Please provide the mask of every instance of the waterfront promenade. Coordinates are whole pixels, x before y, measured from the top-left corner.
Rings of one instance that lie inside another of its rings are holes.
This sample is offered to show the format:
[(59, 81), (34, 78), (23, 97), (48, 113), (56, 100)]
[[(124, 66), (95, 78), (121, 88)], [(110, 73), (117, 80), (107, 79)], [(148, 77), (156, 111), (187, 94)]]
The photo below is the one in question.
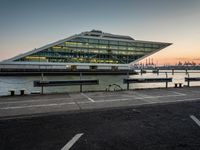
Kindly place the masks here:
[(34, 95), (7, 97), (0, 97), (0, 149), (9, 150), (28, 150), (70, 150), (101, 150), (103, 149), (110, 150), (114, 149), (119, 150), (138, 150), (142, 149), (151, 150), (160, 149), (164, 150), (173, 149), (179, 150), (186, 149), (191, 149), (198, 150), (200, 146), (199, 140), (200, 134), (200, 91), (200, 87), (171, 88), (136, 90), (109, 92), (95, 92), (75, 93), (40, 95)]
[(4, 119), (8, 118), (30, 116), (34, 116), (50, 114), (64, 112), (78, 112), (83, 111), (113, 108), (125, 107), (129, 107), (133, 106), (135, 107), (143, 105), (149, 105), (169, 103), (183, 102), (200, 100), (200, 87), (191, 87), (189, 88), (186, 87), (182, 88), (154, 89), (134, 90), (125, 91), (105, 92), (96, 92), (74, 93), (55, 94), (43, 95), (34, 95), (20, 96), (16, 96), (0, 97), (0, 118), (4, 118)]
[(152, 150), (159, 149), (166, 150), (170, 149), (183, 150), (189, 149), (198, 150), (200, 146), (199, 140), (200, 134), (200, 87), (194, 87), (188, 88), (151, 89), (111, 92), (97, 92), (45, 95), (6, 97), (1, 97), (0, 104), (0, 149), (7, 150), (58, 150), (113, 150)]

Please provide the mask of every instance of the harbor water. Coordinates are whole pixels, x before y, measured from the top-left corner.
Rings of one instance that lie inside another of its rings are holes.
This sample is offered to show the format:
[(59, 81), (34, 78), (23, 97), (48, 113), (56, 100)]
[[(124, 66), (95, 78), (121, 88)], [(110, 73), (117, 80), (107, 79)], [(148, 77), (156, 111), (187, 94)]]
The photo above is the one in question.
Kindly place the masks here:
[[(38, 87), (34, 87), (33, 85), (33, 81), (37, 80), (41, 80), (41, 76), (1, 76), (0, 79), (0, 95), (9, 95), (9, 90), (14, 90), (18, 91), (22, 89), (25, 89), (25, 94), (29, 94), (33, 92), (40, 92), (42, 88)], [(101, 91), (105, 90), (109, 88), (111, 91), (115, 90), (119, 90), (120, 88), (125, 89), (126, 89), (126, 84), (123, 84), (123, 79), (128, 77), (126, 76), (128, 75), (82, 75), (81, 79), (98, 79), (99, 81), (99, 85), (84, 85), (83, 87), (83, 91)], [(187, 83), (183, 81), (185, 77), (188, 77), (188, 74), (186, 74), (185, 70), (180, 71), (175, 71), (174, 75), (173, 73), (168, 70), (162, 70), (159, 74), (155, 73), (152, 73), (152, 71), (147, 71), (147, 73), (135, 75), (130, 75), (129, 78), (154, 78), (161, 77), (165, 78), (166, 76), (166, 71), (168, 77), (172, 77), (173, 78), (172, 83), (169, 83), (169, 87), (174, 87), (175, 82), (176, 83), (183, 83), (183, 85), (187, 85)], [(56, 86), (54, 87), (45, 87), (44, 90), (45, 93), (56, 93), (73, 92), (77, 92), (80, 90), (80, 86)], [(165, 83), (132, 83), (134, 84), (130, 84), (130, 89), (152, 88), (165, 87)], [(80, 76), (68, 75), (64, 76), (64, 75), (60, 76), (44, 76), (44, 80), (76, 80), (80, 79), (80, 78)], [(200, 71), (189, 70), (189, 76), (192, 77), (200, 77)], [(200, 86), (200, 82), (191, 82), (190, 85), (193, 86)]]

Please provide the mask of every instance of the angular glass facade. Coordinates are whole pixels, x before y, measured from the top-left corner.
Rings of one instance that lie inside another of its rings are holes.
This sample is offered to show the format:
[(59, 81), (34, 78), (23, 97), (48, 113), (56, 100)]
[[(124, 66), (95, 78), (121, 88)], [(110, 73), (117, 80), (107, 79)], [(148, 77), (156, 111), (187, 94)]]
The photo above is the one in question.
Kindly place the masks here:
[(46, 48), (39, 51), (36, 51), (23, 57), (19, 57), (13, 61), (28, 62), (44, 62), (67, 63), (93, 63), (114, 64), (128, 64), (132, 62), (149, 54), (164, 48), (170, 45), (170, 43), (147, 42), (145, 41), (137, 41), (131, 38), (122, 36), (116, 36), (109, 34), (109, 36), (104, 34), (105, 33), (92, 31), (83, 33), (63, 42), (61, 42), (58, 44), (52, 45)]

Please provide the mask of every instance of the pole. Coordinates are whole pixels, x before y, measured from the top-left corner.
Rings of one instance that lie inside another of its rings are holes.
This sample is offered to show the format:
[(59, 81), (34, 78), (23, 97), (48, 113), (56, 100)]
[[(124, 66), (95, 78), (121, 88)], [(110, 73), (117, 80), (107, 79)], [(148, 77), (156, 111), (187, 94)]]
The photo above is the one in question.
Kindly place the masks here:
[(41, 90), (42, 96), (44, 92), (44, 89), (42, 85)]
[(188, 87), (190, 87), (190, 81), (189, 77), (190, 79), (189, 74), (188, 72), (188, 82), (187, 80), (188, 84)]
[(159, 75), (159, 69), (157, 69), (157, 75)]
[[(129, 81), (127, 80), (127, 90), (129, 90)], [(130, 79), (129, 78), (129, 72), (127, 72), (127, 79)]]
[[(44, 88), (45, 87), (41, 86), (41, 90), (42, 96), (44, 93)], [(41, 80), (44, 81), (44, 76), (42, 72), (41, 75)]]
[(129, 70), (127, 73), (127, 78), (129, 78)]
[(174, 75), (174, 69), (172, 69), (172, 75)]
[[(166, 88), (168, 88), (168, 81), (166, 81)], [(166, 80), (168, 77), (168, 76), (167, 72), (165, 72), (166, 76)]]
[[(82, 83), (80, 83), (80, 92), (82, 92)], [(82, 80), (82, 73), (80, 73), (80, 80)]]
[(41, 80), (44, 81), (44, 76), (42, 72), (41, 75)]
[(129, 82), (127, 80), (127, 90), (129, 90)]

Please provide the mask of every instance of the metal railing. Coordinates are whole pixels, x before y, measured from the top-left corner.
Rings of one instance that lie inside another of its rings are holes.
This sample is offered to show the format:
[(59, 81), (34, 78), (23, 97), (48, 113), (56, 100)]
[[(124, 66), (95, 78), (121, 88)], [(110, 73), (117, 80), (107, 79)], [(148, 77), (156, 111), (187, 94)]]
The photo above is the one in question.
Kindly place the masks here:
[(94, 80), (82, 79), (80, 80), (73, 80), (57, 81), (43, 81), (45, 80), (37, 81), (33, 81), (33, 86), (36, 87), (41, 87), (41, 92), (43, 95), (44, 91), (44, 87), (51, 86), (67, 86), (80, 85), (80, 92), (82, 92), (82, 86), (85, 85), (95, 85), (99, 84), (99, 80)]
[(129, 84), (132, 83), (154, 83), (165, 82), (166, 83), (166, 87), (165, 85), (166, 89), (168, 86), (168, 82), (172, 82), (172, 78), (127, 78), (122, 81), (124, 82), (122, 83), (127, 84), (127, 90), (129, 90)]

